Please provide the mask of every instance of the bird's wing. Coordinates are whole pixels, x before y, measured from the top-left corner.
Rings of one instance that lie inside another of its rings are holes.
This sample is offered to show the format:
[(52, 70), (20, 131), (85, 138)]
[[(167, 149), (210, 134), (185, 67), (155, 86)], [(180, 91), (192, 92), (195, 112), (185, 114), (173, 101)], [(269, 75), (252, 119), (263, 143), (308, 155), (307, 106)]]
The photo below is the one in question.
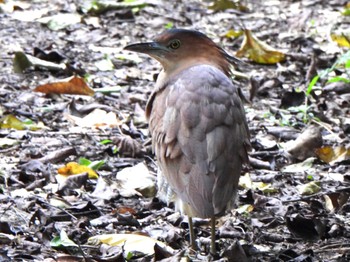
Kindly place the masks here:
[(246, 147), (249, 143), (249, 136), (245, 118), (244, 109), (236, 89), (228, 77), (219, 70), (214, 67), (206, 65), (199, 65), (186, 70), (181, 73), (151, 97), (147, 107), (149, 114), (149, 123), (154, 149), (162, 172), (171, 187), (182, 201), (191, 207), (193, 216), (204, 217), (209, 217), (224, 211), (227, 205), (234, 197), (239, 179), (242, 163), (247, 161)]

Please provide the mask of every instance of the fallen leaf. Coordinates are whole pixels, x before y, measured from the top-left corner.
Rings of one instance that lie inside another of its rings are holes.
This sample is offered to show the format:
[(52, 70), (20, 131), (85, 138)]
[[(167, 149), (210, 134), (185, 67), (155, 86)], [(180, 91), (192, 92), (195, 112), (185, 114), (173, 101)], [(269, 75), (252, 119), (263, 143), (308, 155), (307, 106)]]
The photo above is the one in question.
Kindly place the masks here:
[(7, 115), (0, 119), (0, 129), (10, 129), (12, 128), (18, 130), (28, 130), (26, 129), (33, 130), (38, 130), (44, 128), (43, 124), (42, 123), (37, 125), (32, 123), (31, 121), (22, 121), (20, 120), (15, 116), (11, 114), (9, 115)]
[(113, 64), (111, 60), (109, 58), (105, 58), (105, 59), (95, 62), (95, 66), (97, 67), (99, 71), (111, 71), (115, 69)]
[(236, 53), (236, 57), (246, 57), (250, 59), (255, 62), (262, 64), (273, 64), (285, 61), (285, 54), (282, 52), (277, 50), (263, 42), (259, 40), (254, 36), (250, 30), (245, 29), (244, 32), (245, 36), (240, 49)]
[(100, 14), (108, 11), (124, 9), (128, 8), (137, 9), (143, 8), (147, 6), (147, 1), (141, 0), (123, 1), (119, 2), (110, 0), (98, 0), (94, 1), (86, 1), (86, 4), (82, 7), (82, 11), (87, 13)]
[(55, 31), (66, 28), (70, 25), (73, 25), (81, 22), (81, 17), (79, 14), (71, 13), (61, 13), (55, 15), (38, 19), (36, 21), (47, 25), (49, 29)]
[(318, 182), (313, 181), (306, 184), (302, 185), (301, 184), (298, 188), (300, 194), (303, 195), (311, 195), (317, 193), (321, 190), (320, 183)]
[(302, 131), (304, 132), (298, 136), (298, 138), (292, 141), (288, 141), (285, 145), (285, 151), (294, 158), (302, 161), (310, 157), (316, 156), (314, 152), (317, 147), (318, 149), (321, 145), (322, 147), (323, 141), (321, 131), (319, 127), (315, 126), (309, 126), (306, 130)]
[(31, 67), (42, 68), (55, 71), (65, 70), (67, 66), (63, 63), (58, 64), (43, 60), (25, 53), (21, 52), (15, 52), (15, 56), (13, 60), (13, 64), (14, 72), (17, 73), (23, 73), (26, 69)]
[(140, 163), (132, 167), (125, 168), (117, 173), (117, 179), (121, 184), (120, 194), (125, 197), (129, 197), (135, 195), (139, 195), (141, 194), (146, 197), (153, 197), (156, 192), (155, 182), (154, 176), (151, 175), (147, 167), (144, 163)]
[(247, 204), (243, 205), (239, 207), (236, 209), (234, 210), (240, 214), (245, 214), (250, 213), (254, 210), (254, 206), (250, 204)]
[(252, 181), (249, 173), (247, 173), (242, 176), (240, 176), (239, 182), (239, 186), (245, 188), (243, 189), (248, 189), (259, 190), (265, 193), (266, 194), (278, 192), (278, 191), (275, 187), (274, 189), (270, 183), (258, 182), (254, 182)]
[(68, 120), (81, 127), (93, 127), (102, 129), (103, 128), (111, 128), (119, 126), (122, 124), (122, 121), (118, 119), (115, 113), (113, 112), (107, 112), (103, 110), (99, 109), (95, 109), (90, 113), (82, 118), (67, 114), (64, 116), (66, 116)]
[(57, 172), (61, 175), (69, 176), (72, 175), (80, 174), (86, 172), (88, 173), (90, 179), (96, 179), (98, 178), (98, 174), (92, 169), (89, 167), (82, 165), (77, 164), (79, 163), (74, 162), (70, 162), (65, 165), (65, 166), (58, 168)]
[(8, 146), (12, 146), (20, 143), (19, 142), (19, 141), (15, 139), (6, 138), (6, 137), (4, 138), (0, 138), (0, 148), (3, 148)]
[(67, 234), (63, 229), (60, 233), (60, 236), (57, 236), (52, 239), (49, 246), (58, 248), (63, 247), (78, 247), (78, 245), (70, 239), (69, 238)]
[(162, 247), (166, 248), (169, 252), (173, 252), (172, 248), (167, 246), (162, 242), (156, 240), (147, 236), (136, 234), (106, 234), (104, 235), (99, 235), (89, 238), (88, 241), (89, 244), (94, 244), (96, 245), (101, 243), (106, 244), (112, 246), (119, 246), (124, 248), (124, 254), (126, 254), (137, 251), (149, 255), (154, 255), (154, 249), (155, 243)]
[(344, 47), (350, 47), (350, 34), (344, 32), (342, 33), (338, 33), (334, 32), (336, 33), (331, 33), (331, 39), (339, 45), (337, 46)]
[(229, 9), (233, 9), (243, 11), (247, 11), (248, 9), (247, 7), (241, 4), (241, 1), (223, 0), (214, 0), (213, 2), (208, 8), (212, 10), (219, 11), (223, 11)]
[(242, 35), (243, 33), (243, 31), (239, 30), (241, 31), (237, 31), (235, 30), (231, 29), (229, 30), (225, 33), (225, 37), (228, 38), (236, 38)]
[(340, 146), (336, 147), (325, 146), (325, 147), (318, 148), (315, 152), (318, 157), (323, 161), (327, 163), (332, 165), (339, 162), (350, 159), (350, 149), (345, 148), (344, 146)]
[(70, 94), (83, 95), (87, 95), (91, 96), (95, 93), (93, 89), (90, 88), (82, 78), (75, 76), (68, 81), (51, 83), (50, 83), (36, 87), (34, 90), (36, 92), (41, 92), (47, 94), (51, 93), (62, 94)]
[(315, 157), (311, 157), (307, 159), (300, 163), (293, 164), (286, 166), (282, 168), (281, 169), (282, 172), (287, 173), (305, 172), (310, 170), (311, 169), (316, 158)]
[(12, 18), (20, 21), (27, 22), (32, 22), (40, 18), (44, 15), (48, 13), (50, 10), (46, 8), (43, 9), (33, 10), (16, 11), (12, 16)]

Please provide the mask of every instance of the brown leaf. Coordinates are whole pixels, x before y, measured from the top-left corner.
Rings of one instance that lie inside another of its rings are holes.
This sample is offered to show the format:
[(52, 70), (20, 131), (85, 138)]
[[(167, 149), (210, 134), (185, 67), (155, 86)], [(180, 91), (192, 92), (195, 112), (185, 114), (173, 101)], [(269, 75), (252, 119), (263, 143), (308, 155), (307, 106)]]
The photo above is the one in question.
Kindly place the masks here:
[(50, 83), (43, 85), (38, 86), (33, 90), (36, 92), (41, 92), (47, 94), (51, 93), (62, 94), (70, 94), (83, 95), (87, 95), (91, 96), (94, 95), (94, 90), (90, 88), (82, 78), (74, 76), (74, 77), (69, 80), (70, 81), (60, 82)]
[(318, 148), (322, 146), (323, 142), (321, 131), (319, 127), (315, 126), (310, 126), (300, 135), (299, 135), (297, 139), (293, 141), (289, 141), (286, 145), (286, 152), (288, 153), (294, 158), (302, 161), (310, 157), (312, 157), (316, 154), (314, 152), (316, 148)]
[(350, 149), (348, 149), (343, 146), (336, 147), (324, 146), (326, 147), (322, 147), (316, 150), (316, 154), (319, 158), (325, 162), (330, 164), (334, 164), (341, 161), (346, 160), (350, 158)]
[(215, 0), (208, 8), (213, 10), (216, 11), (223, 11), (229, 9), (235, 9), (241, 11), (248, 11), (248, 8), (241, 3), (241, 1), (222, 0)]

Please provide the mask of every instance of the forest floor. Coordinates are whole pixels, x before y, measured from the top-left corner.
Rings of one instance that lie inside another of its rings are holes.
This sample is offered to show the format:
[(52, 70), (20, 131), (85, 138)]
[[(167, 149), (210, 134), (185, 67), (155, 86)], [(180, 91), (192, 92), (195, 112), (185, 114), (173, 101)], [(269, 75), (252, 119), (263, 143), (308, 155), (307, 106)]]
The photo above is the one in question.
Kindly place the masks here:
[[(350, 140), (350, 30), (350, 4), (341, 0), (321, 1), (240, 1), (241, 6), (222, 10), (211, 7), (214, 1), (169, 1), (153, 0), (116, 2), (111, 6), (97, 5), (103, 1), (72, 0), (20, 1), (0, 1), (0, 257), (0, 261), (219, 261), (350, 261)], [(216, 230), (218, 255), (208, 255), (210, 232), (209, 219), (195, 219), (194, 224), (200, 251), (189, 250), (188, 220), (156, 197), (156, 163), (151, 148), (145, 112), (145, 106), (161, 67), (157, 62), (146, 56), (128, 52), (122, 49), (128, 44), (153, 40), (156, 35), (171, 27), (193, 29), (205, 33), (233, 56), (240, 49), (244, 38), (243, 29), (253, 34), (258, 43), (269, 45), (273, 50), (263, 46), (253, 52), (266, 52), (264, 59), (281, 59), (268, 64), (252, 62), (261, 56), (244, 57), (236, 69), (240, 74), (234, 78), (245, 98), (245, 109), (251, 136), (250, 166), (244, 167), (236, 208), (217, 221)], [(88, 95), (67, 94), (67, 89), (85, 85)], [(73, 76), (75, 82), (68, 83), (65, 79)], [(39, 85), (44, 92), (33, 92)]]

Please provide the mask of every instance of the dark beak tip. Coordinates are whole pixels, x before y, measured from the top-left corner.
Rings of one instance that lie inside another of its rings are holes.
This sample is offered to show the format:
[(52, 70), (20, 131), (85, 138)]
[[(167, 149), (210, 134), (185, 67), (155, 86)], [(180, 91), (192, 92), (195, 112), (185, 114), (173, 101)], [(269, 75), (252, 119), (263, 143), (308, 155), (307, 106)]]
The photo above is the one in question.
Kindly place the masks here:
[(128, 51), (137, 52), (145, 52), (147, 49), (147, 45), (142, 43), (139, 43), (135, 44), (131, 44), (124, 47), (123, 49)]
[(133, 50), (132, 46), (134, 45), (128, 45), (124, 47), (123, 50), (132, 51), (133, 51)]

